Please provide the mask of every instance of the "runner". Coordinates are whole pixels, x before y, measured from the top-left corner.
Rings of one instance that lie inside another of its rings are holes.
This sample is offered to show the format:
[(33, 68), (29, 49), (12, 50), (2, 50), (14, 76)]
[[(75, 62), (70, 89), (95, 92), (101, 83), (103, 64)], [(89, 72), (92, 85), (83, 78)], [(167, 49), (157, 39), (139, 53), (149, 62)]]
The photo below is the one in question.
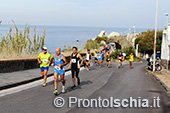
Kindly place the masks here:
[(102, 56), (101, 52), (103, 51), (99, 52), (97, 56), (98, 60), (99, 67), (101, 67), (102, 60)]
[(115, 53), (116, 51), (116, 44), (115, 44), (112, 52)]
[(43, 47), (42, 50), (42, 51), (44, 51), (39, 54), (37, 59), (40, 65), (41, 73), (41, 74), (44, 78), (44, 82), (42, 86), (45, 87), (46, 85), (47, 77), (47, 73), (49, 69), (49, 66), (51, 62), (52, 58), (51, 54), (47, 52), (47, 47)]
[(97, 58), (98, 52), (96, 48), (94, 54), (94, 60), (96, 65), (98, 63), (98, 59)]
[(130, 69), (132, 69), (132, 65), (134, 58), (134, 56), (132, 52), (129, 56)]
[(119, 67), (117, 68), (122, 68), (122, 63), (123, 59), (122, 61), (123, 57), (122, 52), (119, 52), (119, 55), (117, 56), (119, 63)]
[(110, 67), (110, 60), (111, 56), (109, 51), (108, 49), (105, 56), (106, 58), (107, 66)]
[(52, 66), (56, 66), (54, 68), (54, 89), (55, 89), (53, 93), (53, 94), (58, 95), (58, 89), (57, 91), (58, 85), (57, 80), (58, 82), (58, 76), (60, 76), (60, 79), (62, 83), (62, 93), (66, 92), (65, 91), (65, 79), (64, 81), (65, 72), (63, 68), (63, 66), (67, 65), (68, 63), (64, 55), (61, 54), (61, 50), (58, 46), (56, 49), (56, 54), (53, 55), (53, 61)]
[(86, 54), (85, 57), (86, 61), (87, 71), (89, 71), (90, 62), (92, 61), (92, 56), (89, 49), (88, 49)]
[(105, 53), (103, 49), (101, 53), (102, 55), (102, 64), (103, 62), (105, 57)]
[[(77, 47), (73, 47), (72, 51), (73, 49), (73, 52), (70, 57), (70, 64), (68, 68), (70, 69), (71, 67), (72, 76), (73, 86), (71, 87), (72, 89), (76, 87), (75, 82), (75, 74), (76, 72), (77, 84), (78, 85), (80, 85), (79, 71), (81, 66), (83, 63), (83, 59), (79, 53), (77, 53), (77, 49), (78, 51)], [(81, 62), (79, 65), (79, 60), (81, 60)]]

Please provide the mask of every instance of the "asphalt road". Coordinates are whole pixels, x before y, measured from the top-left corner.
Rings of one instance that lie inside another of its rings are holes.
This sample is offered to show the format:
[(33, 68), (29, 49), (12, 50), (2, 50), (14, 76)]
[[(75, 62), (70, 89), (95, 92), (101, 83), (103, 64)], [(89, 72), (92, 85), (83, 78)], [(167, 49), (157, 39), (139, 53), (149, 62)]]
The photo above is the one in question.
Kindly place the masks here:
[[(129, 64), (124, 64), (123, 69), (117, 69), (117, 63), (112, 63), (110, 69), (104, 65), (100, 68), (97, 66), (92, 66), (89, 73), (85, 70), (80, 71), (80, 76), (81, 82), (80, 86), (73, 90), (70, 87), (72, 86), (71, 75), (66, 76), (66, 93), (55, 96), (53, 94), (53, 81), (49, 82), (45, 88), (40, 85), (15, 93), (0, 97), (0, 113), (66, 113), (64, 112), (71, 113), (111, 113), (166, 113), (170, 112), (170, 107), (168, 107), (168, 102), (170, 102), (170, 98), (167, 96), (166, 92), (155, 79), (151, 76), (147, 74), (144, 68), (146, 66), (146, 62), (142, 63), (134, 63), (134, 69), (129, 69)], [(160, 108), (132, 108), (128, 107), (126, 108), (121, 107), (119, 108), (110, 108), (112, 107), (104, 108), (85, 108), (81, 106), (79, 109), (76, 104), (72, 104), (72, 107), (68, 107), (69, 97), (76, 97), (79, 99), (97, 99), (99, 96), (103, 99), (107, 99), (111, 97), (115, 99), (128, 99), (131, 97), (134, 99), (140, 97), (143, 99), (148, 99), (151, 105), (154, 97), (158, 97), (159, 95), (160, 101)], [(65, 105), (61, 108), (56, 108), (53, 103), (53, 102), (56, 97), (61, 97), (65, 99)], [(59, 83), (59, 91), (61, 91), (61, 83)]]

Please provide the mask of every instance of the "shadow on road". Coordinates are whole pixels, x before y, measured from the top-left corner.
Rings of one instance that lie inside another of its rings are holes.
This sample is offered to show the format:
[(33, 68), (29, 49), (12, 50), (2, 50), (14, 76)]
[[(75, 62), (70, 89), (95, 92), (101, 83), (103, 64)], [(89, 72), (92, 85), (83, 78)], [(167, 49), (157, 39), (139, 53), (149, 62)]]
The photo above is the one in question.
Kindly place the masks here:
[(74, 89), (81, 89), (82, 86), (91, 84), (94, 83), (89, 80), (86, 81), (82, 81), (80, 84), (80, 86), (79, 84), (76, 88), (72, 89), (71, 87), (73, 86), (69, 86), (66, 90), (65, 89), (66, 93), (76, 90)]

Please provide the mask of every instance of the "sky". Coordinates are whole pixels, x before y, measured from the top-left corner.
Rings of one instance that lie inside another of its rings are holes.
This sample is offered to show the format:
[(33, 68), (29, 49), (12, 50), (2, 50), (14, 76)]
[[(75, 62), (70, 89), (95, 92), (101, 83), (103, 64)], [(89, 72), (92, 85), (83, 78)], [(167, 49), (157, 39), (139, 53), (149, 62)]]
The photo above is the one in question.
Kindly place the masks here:
[[(0, 0), (0, 20), (2, 20), (2, 24), (6, 24), (11, 23), (11, 19), (15, 21), (16, 24), (23, 25), (27, 24), (32, 25), (42, 25), (63, 26), (81, 26), (104, 27), (115, 27), (130, 28), (133, 26), (140, 28), (154, 28), (155, 26), (156, 4), (156, 0)], [(165, 13), (170, 13), (170, 0), (159, 0), (158, 11), (158, 28), (163, 28), (166, 21)]]

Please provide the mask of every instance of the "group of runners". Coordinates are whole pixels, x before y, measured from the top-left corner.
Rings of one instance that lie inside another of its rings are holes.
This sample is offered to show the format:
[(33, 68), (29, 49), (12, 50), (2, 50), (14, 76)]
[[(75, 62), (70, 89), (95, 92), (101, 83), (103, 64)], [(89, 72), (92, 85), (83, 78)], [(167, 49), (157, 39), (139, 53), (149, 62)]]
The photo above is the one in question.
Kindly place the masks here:
[(106, 60), (106, 63), (109, 68), (110, 66), (111, 56), (109, 50), (108, 49), (104, 50), (104, 49), (100, 51), (99, 51), (95, 49), (94, 56), (94, 61), (97, 66), (98, 64), (100, 68), (102, 63), (103, 63), (104, 59)]
[[(60, 76), (60, 79), (62, 83), (62, 93), (66, 92), (65, 91), (65, 73), (64, 66), (68, 64), (68, 62), (66, 58), (62, 53), (61, 55), (61, 50), (58, 46), (56, 49), (56, 53), (52, 56), (47, 52), (47, 47), (43, 47), (43, 52), (42, 52), (39, 54), (37, 59), (40, 65), (41, 73), (41, 74), (44, 78), (44, 82), (42, 86), (45, 87), (46, 85), (47, 77), (47, 73), (49, 69), (49, 65), (54, 66), (54, 90), (53, 94), (58, 95), (58, 79)], [(75, 79), (75, 75), (77, 79), (77, 85), (80, 85), (80, 81), (79, 74), (80, 68), (83, 63), (83, 59), (82, 56), (76, 51), (78, 50), (77, 47), (73, 47), (72, 51), (74, 52), (70, 55), (70, 61), (68, 69), (71, 69), (72, 74), (72, 78), (73, 86), (70, 88), (74, 89), (76, 86)]]
[[(88, 49), (84, 60), (83, 57), (78, 53), (78, 49), (77, 47), (73, 47), (72, 49), (72, 53), (70, 56), (70, 62), (68, 63), (68, 62), (66, 58), (62, 53), (61, 55), (61, 49), (58, 47), (57, 47), (54, 55), (52, 57), (51, 54), (47, 52), (47, 47), (43, 47), (42, 52), (39, 54), (37, 59), (40, 65), (41, 74), (44, 78), (44, 81), (42, 86), (45, 87), (46, 85), (47, 77), (47, 73), (49, 69), (50, 63), (52, 67), (53, 65), (54, 67), (54, 90), (53, 94), (58, 95), (58, 80), (59, 76), (62, 83), (62, 93), (66, 92), (65, 91), (65, 73), (64, 66), (68, 65), (69, 63), (68, 69), (70, 69), (71, 70), (73, 86), (71, 87), (72, 89), (76, 88), (76, 81), (77, 81), (77, 85), (80, 85), (80, 81), (79, 72), (81, 67), (85, 62), (85, 64), (87, 71), (89, 71), (90, 63), (90, 61), (91, 63), (94, 56), (94, 63), (100, 67), (105, 59), (106, 63), (106, 64), (109, 68), (110, 67), (111, 55), (108, 49), (99, 51), (97, 50), (92, 54), (89, 49)], [(121, 54), (123, 53), (121, 51), (117, 57), (119, 61), (119, 65), (118, 68), (122, 68), (122, 62), (124, 58), (125, 57)], [(130, 68), (132, 68), (132, 64), (134, 57), (132, 53), (131, 53), (130, 57), (129, 55)], [(77, 80), (75, 79), (76, 76)]]

